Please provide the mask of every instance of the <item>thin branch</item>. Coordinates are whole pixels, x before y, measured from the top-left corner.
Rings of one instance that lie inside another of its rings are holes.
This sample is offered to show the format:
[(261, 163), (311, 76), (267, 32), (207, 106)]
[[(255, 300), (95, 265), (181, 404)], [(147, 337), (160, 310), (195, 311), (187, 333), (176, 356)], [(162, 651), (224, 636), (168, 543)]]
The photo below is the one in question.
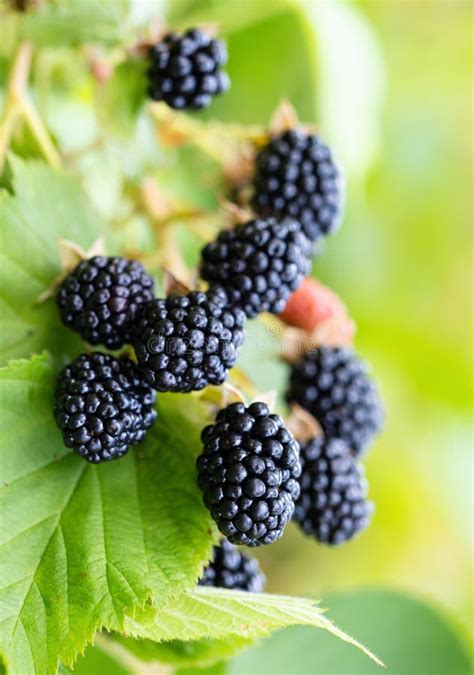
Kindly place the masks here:
[(21, 114), (21, 106), (20, 101), (28, 80), (31, 66), (32, 46), (28, 43), (23, 43), (20, 46), (15, 57), (6, 89), (4, 108), (0, 123), (0, 173), (2, 170), (4, 162), (16, 124)]
[(155, 661), (147, 663), (137, 658), (133, 654), (120, 644), (114, 641), (102, 634), (97, 634), (94, 641), (95, 646), (100, 649), (111, 657), (118, 663), (134, 675), (171, 675), (173, 669), (171, 666), (159, 663)]
[(40, 116), (29, 100), (26, 96), (21, 99), (21, 111), (27, 124), (29, 127), (45, 158), (52, 167), (56, 169), (60, 168), (62, 164), (61, 158)]
[(28, 97), (27, 88), (31, 67), (33, 49), (31, 43), (25, 42), (20, 45), (14, 60), (6, 90), (5, 103), (0, 122), (0, 173), (2, 170), (7, 152), (18, 121), (23, 118), (33, 135), (41, 151), (45, 158), (53, 168), (59, 168), (61, 164), (61, 158), (53, 143), (42, 119)]

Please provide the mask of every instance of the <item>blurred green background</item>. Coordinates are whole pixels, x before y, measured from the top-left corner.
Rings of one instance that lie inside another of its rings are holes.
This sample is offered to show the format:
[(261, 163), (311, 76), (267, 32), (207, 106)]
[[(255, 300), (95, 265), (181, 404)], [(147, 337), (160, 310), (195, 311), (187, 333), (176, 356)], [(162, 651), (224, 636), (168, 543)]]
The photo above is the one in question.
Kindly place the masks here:
[[(283, 540), (258, 553), (272, 592), (320, 597), (339, 623), (395, 665), (389, 673), (468, 673), (470, 668), (464, 651), (472, 618), (472, 267), (472, 2), (454, 1), (340, 1), (220, 0), (172, 2), (134, 1), (131, 25), (139, 28), (157, 16), (178, 27), (217, 21), (229, 43), (232, 90), (196, 119), (265, 124), (281, 98), (290, 98), (304, 121), (318, 123), (322, 135), (333, 147), (347, 176), (347, 207), (341, 230), (326, 242), (314, 264), (314, 274), (342, 296), (357, 324), (356, 349), (371, 363), (388, 411), (386, 430), (365, 460), (376, 512), (372, 527), (354, 543), (329, 551), (290, 528)], [(220, 167), (194, 149), (160, 148), (145, 108), (135, 118), (142, 99), (133, 70), (121, 69), (103, 89), (92, 82), (84, 60), (74, 58), (70, 49), (61, 47), (37, 60), (34, 74), (35, 98), (71, 168), (80, 174), (86, 190), (111, 224), (110, 242), (145, 248), (155, 245), (145, 216), (130, 209), (130, 194), (145, 174), (156, 177), (165, 194), (185, 200), (188, 205), (216, 209), (216, 193), (221, 187)], [(331, 642), (333, 659), (310, 661), (314, 649), (320, 656), (329, 650), (324, 638), (305, 629), (295, 629), (238, 659), (231, 673), (369, 673), (370, 667)], [(285, 368), (273, 357), (262, 358), (261, 346), (268, 343), (264, 328), (255, 324), (242, 363), (262, 390), (284, 382)], [(175, 232), (190, 263), (196, 261), (199, 239), (178, 222)], [(24, 155), (36, 155), (35, 145), (25, 133), (15, 140), (15, 150)], [(422, 644), (436, 656), (395, 664)], [(407, 594), (434, 608), (448, 625), (438, 634), (438, 618), (403, 595)], [(8, 44), (2, 44), (2, 70), (5, 75)], [(81, 672), (96, 672), (90, 660)]]

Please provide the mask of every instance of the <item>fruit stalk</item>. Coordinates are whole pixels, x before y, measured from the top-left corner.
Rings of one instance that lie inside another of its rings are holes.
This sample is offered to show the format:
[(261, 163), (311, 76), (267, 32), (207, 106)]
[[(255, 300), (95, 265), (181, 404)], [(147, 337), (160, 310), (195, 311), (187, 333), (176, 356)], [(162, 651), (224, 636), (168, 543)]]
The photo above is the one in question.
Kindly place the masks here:
[(46, 160), (54, 168), (61, 167), (62, 162), (59, 154), (47, 130), (41, 117), (27, 95), (27, 88), (31, 67), (33, 48), (29, 42), (23, 42), (19, 47), (14, 61), (6, 90), (5, 103), (0, 125), (0, 172), (2, 171), (5, 159), (18, 122), (22, 117), (30, 130)]

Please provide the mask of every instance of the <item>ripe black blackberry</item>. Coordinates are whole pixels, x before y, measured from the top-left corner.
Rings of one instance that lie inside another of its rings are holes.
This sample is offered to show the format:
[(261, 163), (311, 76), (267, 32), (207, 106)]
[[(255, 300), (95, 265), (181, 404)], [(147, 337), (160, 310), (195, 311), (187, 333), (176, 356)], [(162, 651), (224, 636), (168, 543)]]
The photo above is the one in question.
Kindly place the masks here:
[(142, 304), (153, 299), (154, 282), (139, 262), (118, 257), (95, 256), (80, 263), (63, 281), (58, 290), (56, 298), (62, 320), (65, 325), (80, 334), (83, 339), (93, 345), (102, 344), (110, 349), (118, 349), (128, 342), (130, 328), (136, 318), (138, 310)]
[(228, 369), (235, 365), (238, 350), (244, 339), (243, 327), (246, 318), (242, 310), (227, 308), (228, 300), (223, 290), (207, 292), (191, 292), (186, 295), (174, 294), (165, 299), (155, 299), (144, 308), (132, 331), (132, 340), (141, 372), (148, 383), (159, 391), (186, 392), (202, 389), (209, 384), (218, 385), (225, 380)]
[(136, 366), (127, 358), (117, 359), (110, 355), (96, 352), (80, 356), (62, 370), (58, 377), (55, 398), (54, 415), (58, 426), (62, 432), (65, 445), (91, 463), (98, 463), (118, 458), (124, 455), (131, 445), (141, 442), (157, 416), (153, 407), (156, 396), (155, 392), (138, 377)]
[(273, 138), (257, 157), (252, 206), (260, 216), (291, 217), (298, 221), (309, 240), (313, 242), (322, 235), (327, 235), (337, 227), (339, 221), (341, 208), (341, 178), (330, 151), (316, 135), (308, 134), (301, 130), (292, 129)]
[(349, 540), (368, 526), (373, 510), (373, 504), (367, 500), (367, 485), (362, 466), (356, 462), (347, 443), (337, 438), (328, 438), (318, 437), (300, 445), (300, 458), (302, 466), (302, 472), (299, 480), (301, 491), (295, 507), (294, 519), (301, 527), (306, 534), (313, 536), (323, 544), (337, 545)]
[(293, 514), (295, 501), (299, 495), (298, 479), (301, 469), (299, 458), (299, 446), (278, 415), (271, 414), (267, 405), (258, 401), (247, 408), (243, 403), (233, 403), (218, 413), (215, 424), (208, 426), (202, 431), (203, 451), (197, 461), (199, 486), (203, 492), (204, 501), (219, 529), (232, 543), (253, 546), (272, 543), (280, 537)]
[(149, 83), (148, 93), (153, 100), (166, 102), (171, 107), (177, 109), (202, 109), (209, 105), (213, 96), (224, 93), (230, 86), (229, 76), (220, 68), (227, 63), (227, 47), (221, 40), (212, 39), (202, 30), (192, 28), (182, 35), (170, 33), (159, 43), (151, 47), (149, 54), (150, 66), (148, 71)]
[(291, 292), (296, 289), (309, 270), (310, 244), (295, 221), (288, 219), (278, 222), (272, 218), (265, 220), (254, 220), (238, 225), (234, 229), (221, 231), (216, 240), (203, 248), (201, 262), (201, 276), (212, 284), (222, 285), (228, 293), (232, 304), (243, 309), (249, 318), (263, 311), (278, 313), (282, 311)]
[(316, 418), (328, 438), (337, 437), (347, 442), (356, 456), (360, 455), (376, 433), (380, 431), (383, 423), (383, 410), (377, 389), (368, 374), (366, 365), (348, 348), (322, 347), (316, 350), (306, 353), (297, 363), (292, 366), (287, 398), (290, 403), (296, 402)]
[(199, 585), (258, 593), (263, 591), (266, 580), (257, 560), (239, 551), (238, 548), (223, 538), (218, 546), (214, 546), (212, 560), (204, 570), (202, 577), (199, 581)]

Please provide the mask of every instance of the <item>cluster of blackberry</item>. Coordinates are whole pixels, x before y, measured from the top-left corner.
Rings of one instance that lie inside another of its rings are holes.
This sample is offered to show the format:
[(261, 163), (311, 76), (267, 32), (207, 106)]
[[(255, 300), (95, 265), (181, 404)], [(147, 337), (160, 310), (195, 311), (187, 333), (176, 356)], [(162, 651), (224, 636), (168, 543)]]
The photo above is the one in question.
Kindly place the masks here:
[(306, 534), (314, 536), (319, 542), (337, 545), (352, 538), (369, 524), (373, 506), (367, 499), (367, 486), (360, 460), (361, 455), (382, 427), (383, 411), (378, 392), (368, 373), (365, 365), (350, 348), (320, 347), (314, 351), (305, 353), (292, 367), (286, 397), (289, 403), (297, 403), (315, 418), (323, 431), (323, 436), (311, 439), (300, 446), (302, 467), (300, 496), (296, 505), (294, 519)]
[(301, 471), (299, 456), (299, 446), (278, 415), (272, 414), (265, 403), (256, 402), (247, 407), (242, 403), (233, 403), (218, 413), (215, 424), (206, 427), (202, 432), (203, 451), (197, 461), (199, 487), (203, 490), (204, 501), (219, 529), (232, 543), (254, 546), (272, 543), (282, 536), (284, 529), (293, 516), (295, 502), (300, 492), (298, 481)]
[[(154, 281), (137, 261), (97, 256), (81, 262), (63, 281), (56, 296), (62, 322), (91, 344), (114, 350), (131, 345), (136, 361), (99, 352), (84, 353), (64, 368), (58, 377), (54, 415), (65, 444), (89, 462), (97, 463), (119, 458), (143, 438), (155, 419), (156, 392), (188, 392), (223, 383), (244, 340), (245, 321), (263, 312), (280, 313), (309, 271), (314, 241), (335, 229), (341, 211), (341, 179), (328, 148), (315, 136), (300, 130), (288, 130), (270, 139), (257, 156), (251, 201), (256, 217), (221, 233), (201, 251), (200, 274), (210, 289), (154, 298)], [(341, 544), (366, 527), (372, 510), (358, 457), (381, 426), (382, 414), (378, 394), (362, 363), (349, 349), (322, 348), (304, 355), (292, 368), (287, 396), (288, 403), (298, 403), (318, 420), (324, 435), (299, 444), (281, 418), (262, 402), (231, 404), (218, 412), (214, 423), (202, 429), (202, 452), (197, 461), (198, 482), (205, 504), (223, 537), (199, 584), (260, 592), (265, 580), (256, 561), (236, 549), (236, 544), (253, 547), (277, 541), (292, 519), (323, 544)], [(206, 108), (213, 96), (228, 89), (229, 79), (221, 69), (228, 59), (225, 45), (197, 28), (180, 35), (171, 33), (150, 49), (149, 96), (180, 110)]]
[(214, 547), (212, 559), (208, 566), (205, 569), (202, 577), (199, 581), (199, 585), (224, 588), (252, 592), (262, 592), (265, 584), (265, 577), (260, 568), (257, 560), (239, 551), (237, 547), (225, 539), (222, 539), (219, 545)]
[(149, 86), (148, 91), (150, 98), (156, 101), (163, 101), (171, 107), (177, 109), (192, 109), (197, 110), (205, 108), (210, 104), (213, 96), (226, 92), (230, 86), (229, 75), (220, 69), (227, 63), (227, 49), (224, 41), (212, 39), (204, 30), (193, 28), (181, 35), (171, 32), (160, 42), (151, 46), (149, 52), (150, 65), (148, 71)]
[(212, 289), (208, 292), (175, 293), (164, 299), (154, 299), (154, 282), (139, 262), (116, 258), (96, 256), (81, 262), (63, 281), (56, 297), (61, 318), (65, 325), (79, 333), (84, 340), (94, 345), (100, 343), (112, 350), (130, 344), (134, 347), (137, 363), (94, 352), (88, 357), (84, 354), (67, 366), (59, 376), (55, 404), (55, 418), (62, 432), (65, 444), (88, 461), (96, 463), (121, 457), (133, 443), (140, 442), (156, 416), (149, 406), (155, 402), (155, 391), (187, 392), (201, 389), (210, 384), (222, 384), (229, 369), (235, 364), (238, 351), (244, 340), (243, 329), (246, 317), (240, 309), (232, 307), (223, 289)]

